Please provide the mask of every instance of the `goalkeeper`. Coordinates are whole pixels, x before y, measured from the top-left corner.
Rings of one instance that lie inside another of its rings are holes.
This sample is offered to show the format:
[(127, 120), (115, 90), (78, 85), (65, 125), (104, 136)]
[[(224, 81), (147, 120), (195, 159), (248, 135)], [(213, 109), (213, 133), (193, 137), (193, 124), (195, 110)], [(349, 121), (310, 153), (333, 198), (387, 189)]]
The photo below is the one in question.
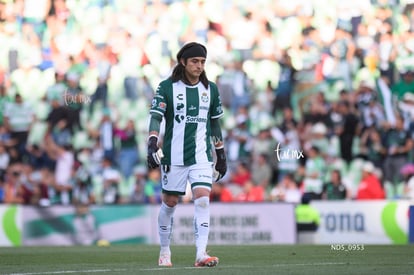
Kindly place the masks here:
[[(195, 42), (184, 44), (177, 54), (177, 63), (170, 77), (159, 84), (150, 109), (150, 118), (147, 161), (150, 170), (161, 166), (163, 198), (158, 217), (158, 227), (161, 246), (159, 260), (159, 266), (172, 266), (171, 260), (170, 241), (173, 224), (173, 216), (180, 196), (185, 194), (187, 180), (191, 185), (195, 207), (194, 216), (194, 225), (196, 250), (195, 267), (205, 266), (209, 267), (216, 266), (220, 260), (216, 257), (209, 256), (206, 251), (208, 240), (210, 221), (209, 197), (213, 181), (217, 181), (226, 174), (227, 167), (220, 124), (218, 119), (223, 115), (218, 89), (215, 83), (209, 81), (204, 70), (207, 54), (205, 46)], [(160, 125), (163, 118), (165, 119), (165, 131), (162, 149), (158, 148), (158, 137), (160, 130)], [(217, 162), (213, 165), (212, 142), (216, 155)]]

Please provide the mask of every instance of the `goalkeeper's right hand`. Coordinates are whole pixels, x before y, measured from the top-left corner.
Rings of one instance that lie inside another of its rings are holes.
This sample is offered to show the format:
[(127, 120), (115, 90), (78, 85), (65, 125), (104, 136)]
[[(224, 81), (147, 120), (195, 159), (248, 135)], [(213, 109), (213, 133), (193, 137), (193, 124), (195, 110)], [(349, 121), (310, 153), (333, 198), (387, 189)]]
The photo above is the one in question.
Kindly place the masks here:
[(158, 138), (155, 136), (150, 136), (148, 140), (147, 162), (149, 168), (152, 169), (159, 167), (160, 166), (162, 157), (164, 156), (162, 150), (157, 146)]

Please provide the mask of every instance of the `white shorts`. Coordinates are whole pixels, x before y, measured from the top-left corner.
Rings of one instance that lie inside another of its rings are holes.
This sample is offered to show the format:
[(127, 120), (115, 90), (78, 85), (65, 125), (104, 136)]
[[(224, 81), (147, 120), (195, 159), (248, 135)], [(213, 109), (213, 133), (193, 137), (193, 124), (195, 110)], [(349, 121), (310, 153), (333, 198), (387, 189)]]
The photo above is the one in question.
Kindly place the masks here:
[(185, 195), (187, 183), (190, 183), (192, 189), (197, 188), (205, 188), (211, 190), (212, 183), (213, 167), (213, 163), (206, 163), (204, 164), (196, 164), (189, 166), (179, 166), (171, 165), (169, 172), (165, 172), (162, 165), (161, 168), (161, 180), (163, 193), (170, 194), (181, 195)]

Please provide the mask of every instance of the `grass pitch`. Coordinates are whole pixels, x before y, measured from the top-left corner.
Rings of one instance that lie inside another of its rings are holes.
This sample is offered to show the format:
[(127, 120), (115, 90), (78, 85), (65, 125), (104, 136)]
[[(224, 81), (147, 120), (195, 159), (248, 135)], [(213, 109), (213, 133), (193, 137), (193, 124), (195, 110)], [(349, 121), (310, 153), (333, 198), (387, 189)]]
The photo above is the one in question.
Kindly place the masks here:
[(172, 259), (174, 266), (170, 268), (159, 268), (157, 264), (159, 250), (158, 246), (140, 245), (113, 245), (108, 247), (91, 246), (87, 247), (36, 247), (0, 248), (0, 275), (18, 274), (22, 275), (53, 274), (124, 274), (199, 274), (321, 274), (356, 274), (369, 275), (390, 274), (395, 275), (414, 274), (414, 245), (365, 245), (363, 251), (347, 251), (347, 244), (339, 250), (335, 250), (329, 245), (279, 245), (257, 246), (248, 245), (244, 246), (209, 246), (210, 254), (220, 257), (219, 266), (212, 268), (193, 268), (195, 248), (191, 246), (172, 246)]

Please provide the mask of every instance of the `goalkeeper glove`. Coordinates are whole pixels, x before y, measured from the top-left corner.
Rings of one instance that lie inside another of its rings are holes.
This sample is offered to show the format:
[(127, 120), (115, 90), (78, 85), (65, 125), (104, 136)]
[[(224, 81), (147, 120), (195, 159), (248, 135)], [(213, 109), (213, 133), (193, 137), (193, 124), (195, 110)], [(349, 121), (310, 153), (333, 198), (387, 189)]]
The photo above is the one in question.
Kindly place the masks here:
[(226, 154), (225, 156), (224, 148), (214, 150), (216, 151), (217, 160), (215, 166), (213, 176), (213, 180), (214, 178), (215, 182), (219, 181), (226, 173), (227, 169)]
[(155, 136), (150, 136), (148, 140), (147, 162), (149, 168), (152, 169), (159, 167), (160, 166), (162, 157), (164, 157), (162, 150), (157, 146), (158, 138)]

